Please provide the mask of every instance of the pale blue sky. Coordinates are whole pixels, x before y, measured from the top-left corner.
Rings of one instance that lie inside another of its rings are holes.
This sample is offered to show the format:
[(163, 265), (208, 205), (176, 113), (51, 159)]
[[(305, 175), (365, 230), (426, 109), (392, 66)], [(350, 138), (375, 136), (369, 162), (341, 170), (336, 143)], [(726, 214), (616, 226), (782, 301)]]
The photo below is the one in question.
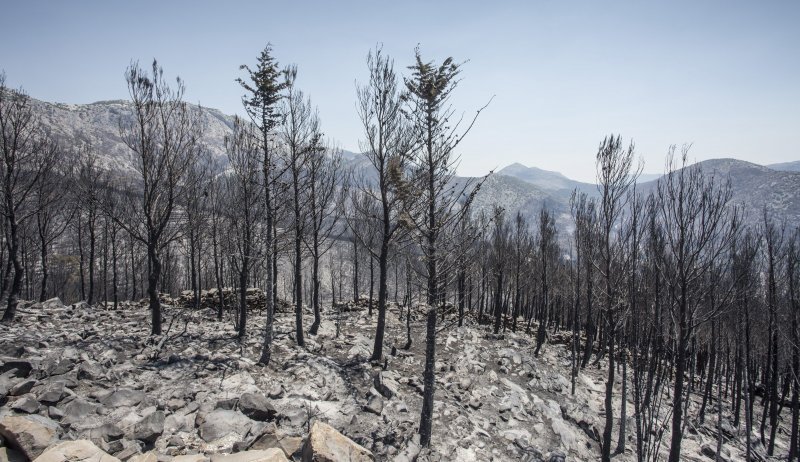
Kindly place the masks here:
[(800, 160), (800, 2), (677, 1), (417, 2), (363, 1), (276, 2), (166, 1), (24, 1), (0, 3), (0, 64), (11, 86), (23, 86), (32, 96), (49, 101), (80, 103), (128, 97), (122, 72), (133, 58), (146, 63), (157, 57), (169, 76), (180, 75), (187, 83), (187, 99), (229, 113), (241, 113), (238, 65), (252, 62), (266, 43), (271, 42), (279, 62), (299, 65), (299, 83), (319, 108), (325, 132), (346, 149), (357, 150), (360, 133), (355, 108), (355, 82), (366, 77), (365, 54), (380, 41), (402, 71), (413, 59), (413, 48), (419, 43), (426, 58), (468, 60), (454, 102), (458, 110), (470, 114), (493, 95), (497, 95), (462, 147), (461, 174), (477, 175), (514, 162), (555, 170), (582, 181), (594, 179), (594, 155), (601, 138), (610, 131), (635, 140), (649, 172), (660, 172), (668, 145), (692, 142), (695, 159), (734, 157), (761, 163)]

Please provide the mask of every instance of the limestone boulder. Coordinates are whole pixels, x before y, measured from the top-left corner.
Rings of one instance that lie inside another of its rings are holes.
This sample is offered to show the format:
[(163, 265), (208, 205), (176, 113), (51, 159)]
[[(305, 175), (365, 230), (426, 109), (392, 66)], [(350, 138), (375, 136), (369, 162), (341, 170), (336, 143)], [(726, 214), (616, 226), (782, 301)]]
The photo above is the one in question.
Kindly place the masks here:
[(230, 454), (215, 454), (211, 456), (211, 462), (289, 462), (283, 451), (277, 448), (270, 448), (272, 449), (260, 450), (252, 450)]
[(371, 452), (345, 436), (329, 425), (317, 420), (313, 425), (303, 448), (302, 457), (302, 462), (370, 462), (374, 461), (374, 457)]
[(41, 454), (34, 462), (121, 462), (116, 458), (106, 453), (89, 440), (77, 440), (75, 441), (65, 441), (51, 447)]
[(0, 434), (8, 443), (13, 448), (18, 450), (30, 460), (37, 458), (44, 450), (57, 441), (60, 433), (60, 426), (54, 421), (50, 419), (39, 415), (19, 416), (12, 416), (8, 415), (0, 420)]
[(207, 414), (199, 429), (200, 437), (207, 442), (212, 442), (233, 433), (243, 437), (248, 433), (253, 423), (251, 419), (237, 411), (217, 409)]

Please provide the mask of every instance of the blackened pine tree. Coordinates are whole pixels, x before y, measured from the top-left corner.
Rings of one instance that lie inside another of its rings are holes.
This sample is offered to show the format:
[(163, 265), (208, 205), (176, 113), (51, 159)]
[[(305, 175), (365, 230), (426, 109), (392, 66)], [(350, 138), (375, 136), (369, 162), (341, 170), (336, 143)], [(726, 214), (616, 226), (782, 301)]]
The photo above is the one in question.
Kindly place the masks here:
[(276, 157), (273, 137), (282, 117), (279, 105), (287, 85), (277, 61), (273, 58), (271, 45), (267, 44), (258, 57), (255, 70), (243, 64), (239, 69), (247, 71), (247, 80), (240, 78), (236, 81), (247, 91), (242, 101), (246, 111), (257, 128), (262, 156), (262, 174), (265, 223), (264, 222), (266, 275), (265, 279), (266, 311), (267, 316), (262, 350), (259, 363), (266, 365), (270, 360), (274, 318), (275, 284), (277, 276), (274, 271), (273, 258), (276, 252), (276, 245), (274, 241), (275, 215), (275, 202), (274, 183), (279, 176), (275, 161)]
[(346, 177), (343, 173), (341, 153), (338, 149), (329, 149), (321, 145), (317, 145), (311, 150), (307, 164), (308, 185), (305, 202), (308, 209), (308, 231), (303, 238), (311, 259), (312, 267), (311, 283), (312, 287), (311, 301), (314, 314), (314, 320), (309, 330), (309, 334), (316, 335), (321, 322), (320, 293), (320, 261), (322, 257), (333, 245), (332, 235), (338, 228), (339, 221), (342, 216), (341, 212), (348, 186), (345, 182), (340, 182)]
[(602, 140), (597, 153), (597, 173), (599, 198), (598, 219), (601, 240), (599, 245), (600, 273), (604, 281), (603, 292), (603, 315), (609, 359), (605, 398), (605, 425), (601, 444), (602, 448), (601, 457), (604, 462), (610, 461), (613, 423), (613, 387), (615, 379), (615, 344), (618, 326), (620, 321), (617, 317), (620, 298), (618, 287), (619, 271), (614, 270), (620, 255), (616, 252), (615, 231), (627, 202), (627, 192), (635, 181), (637, 172), (631, 176), (634, 156), (633, 142), (626, 148), (622, 145), (620, 137), (612, 135)]
[(454, 111), (449, 102), (449, 97), (458, 84), (461, 64), (448, 57), (438, 65), (431, 61), (425, 62), (418, 47), (415, 51), (415, 63), (409, 67), (411, 75), (405, 78), (405, 111), (411, 123), (415, 145), (413, 161), (415, 174), (413, 191), (418, 191), (414, 204), (406, 207), (408, 224), (422, 250), (427, 284), (426, 356), (423, 380), (424, 384), (423, 401), (419, 429), (421, 446), (429, 446), (431, 438), (435, 379), (434, 374), (437, 309), (443, 302), (441, 294), (444, 280), (441, 276), (439, 266), (445, 254), (446, 241), (440, 238), (446, 229), (455, 225), (464, 218), (464, 213), (481, 183), (465, 182), (455, 188), (451, 181), (459, 157), (455, 153), (455, 149), (471, 129), (484, 107), (479, 110), (464, 129), (461, 125), (462, 119), (454, 118)]
[[(378, 217), (380, 222), (377, 232), (378, 248), (375, 257), (378, 261), (378, 316), (372, 356), (372, 360), (381, 360), (383, 349), (388, 293), (388, 263), (391, 247), (403, 231), (399, 218), (400, 210), (400, 199), (397, 187), (399, 179), (404, 175), (410, 161), (411, 142), (409, 127), (402, 111), (402, 89), (392, 60), (384, 54), (379, 46), (367, 55), (368, 81), (357, 89), (357, 110), (364, 132), (364, 140), (360, 145), (375, 177), (365, 175), (359, 176), (358, 187), (379, 204)], [(365, 236), (355, 236), (362, 241), (368, 240)]]
[(290, 201), (292, 208), (292, 222), (294, 262), (295, 330), (295, 340), (299, 346), (304, 346), (303, 313), (303, 285), (302, 281), (303, 243), (307, 225), (307, 211), (304, 203), (305, 193), (309, 183), (307, 166), (311, 153), (316, 151), (321, 145), (322, 136), (318, 114), (312, 106), (310, 101), (296, 85), (297, 67), (291, 66), (284, 71), (287, 87), (287, 97), (283, 100), (282, 109), (283, 118), (280, 130), (281, 141), (284, 147), (284, 158), (286, 173), (290, 186)]
[(187, 173), (192, 165), (196, 164), (202, 153), (202, 125), (199, 120), (201, 111), (190, 107), (183, 99), (185, 88), (183, 81), (178, 77), (175, 87), (171, 87), (165, 79), (161, 66), (154, 60), (149, 72), (134, 63), (130, 65), (125, 74), (133, 109), (133, 119), (120, 121), (120, 132), (122, 140), (133, 153), (135, 169), (139, 175), (133, 184), (120, 186), (117, 190), (126, 191), (112, 208), (104, 204), (105, 212), (135, 239), (146, 247), (148, 262), (148, 293), (153, 335), (161, 335), (162, 318), (159, 289), (162, 277), (162, 265), (161, 252), (182, 235), (182, 230), (174, 218), (177, 207), (185, 202), (185, 196), (192, 188)]
[(254, 128), (251, 124), (238, 118), (234, 119), (233, 133), (225, 138), (225, 146), (231, 172), (226, 177), (226, 208), (232, 247), (231, 262), (238, 276), (239, 301), (238, 322), (238, 338), (242, 339), (246, 336), (247, 316), (247, 289), (252, 267), (259, 258), (254, 233), (258, 224), (262, 223), (264, 204), (260, 197), (259, 168), (259, 150), (258, 141), (253, 132)]
[(59, 151), (58, 145), (47, 133), (33, 110), (29, 96), (20, 90), (12, 90), (5, 85), (5, 74), (0, 71), (0, 184), (2, 188), (0, 206), (4, 221), (8, 258), (13, 270), (13, 276), (10, 282), (4, 281), (5, 292), (3, 296), (8, 298), (2, 322), (13, 322), (15, 317), (25, 271), (21, 255), (22, 232), (21, 228), (29, 218), (35, 215), (37, 208), (34, 199), (35, 186), (52, 170)]
[[(681, 457), (682, 425), (684, 417), (685, 373), (689, 370), (687, 358), (691, 340), (696, 328), (703, 320), (697, 316), (702, 303), (704, 287), (696, 282), (704, 278), (734, 239), (738, 212), (728, 207), (731, 196), (730, 181), (721, 182), (713, 176), (706, 177), (699, 166), (687, 166), (689, 146), (684, 146), (680, 158), (681, 164), (676, 163), (673, 146), (668, 157), (668, 173), (659, 182), (657, 188), (659, 220), (663, 225), (666, 251), (673, 264), (664, 267), (665, 279), (669, 286), (671, 316), (676, 337), (675, 370), (672, 399), (673, 407), (669, 461), (678, 462)], [(705, 320), (712, 318), (712, 313), (705, 316)]]

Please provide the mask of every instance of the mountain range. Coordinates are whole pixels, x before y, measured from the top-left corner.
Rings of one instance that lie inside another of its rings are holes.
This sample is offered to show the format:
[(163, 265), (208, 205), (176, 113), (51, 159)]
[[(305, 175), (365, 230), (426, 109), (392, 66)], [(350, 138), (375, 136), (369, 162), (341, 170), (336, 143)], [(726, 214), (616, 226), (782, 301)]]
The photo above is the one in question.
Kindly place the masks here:
[[(569, 230), (569, 201), (574, 189), (592, 196), (598, 195), (596, 185), (573, 180), (561, 173), (514, 163), (489, 176), (475, 200), (475, 209), (489, 211), (496, 204), (502, 206), (510, 214), (522, 213), (533, 224), (541, 207), (548, 207), (554, 211), (560, 228)], [(800, 161), (764, 166), (736, 159), (713, 159), (700, 162), (687, 168), (702, 168), (704, 173), (730, 178), (734, 203), (742, 204), (746, 213), (746, 221), (751, 224), (759, 223), (764, 206), (779, 221), (784, 221), (793, 228), (800, 224)], [(97, 152), (100, 165), (117, 173), (133, 172), (134, 160), (119, 134), (119, 122), (132, 119), (132, 107), (129, 102), (120, 100), (98, 102), (82, 105), (43, 102), (32, 98), (33, 107), (54, 136), (69, 144), (77, 140), (89, 141)], [(202, 108), (201, 119), (205, 129), (205, 141), (212, 159), (225, 160), (224, 138), (232, 129), (233, 117), (214, 109)], [(348, 166), (364, 165), (365, 160), (362, 154), (345, 151), (343, 157)], [(653, 189), (660, 175), (640, 175), (639, 182), (643, 191)], [(193, 110), (200, 111), (199, 107), (193, 105)]]

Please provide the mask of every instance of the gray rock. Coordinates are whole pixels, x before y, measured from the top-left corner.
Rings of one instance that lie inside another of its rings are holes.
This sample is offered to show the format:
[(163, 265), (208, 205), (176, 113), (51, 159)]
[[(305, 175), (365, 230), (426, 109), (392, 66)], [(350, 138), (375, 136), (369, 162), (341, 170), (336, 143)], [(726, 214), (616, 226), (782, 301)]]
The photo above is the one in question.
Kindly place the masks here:
[(390, 375), (387, 371), (383, 371), (375, 375), (374, 382), (375, 389), (383, 396), (388, 399), (392, 398), (398, 393), (399, 385)]
[(285, 412), (285, 413), (282, 417), (282, 421), (296, 427), (298, 426), (305, 425), (308, 419), (308, 415), (305, 409), (298, 407), (294, 407)]
[(265, 450), (260, 450), (246, 451), (233, 454), (215, 454), (211, 455), (211, 462), (289, 462), (282, 450), (278, 449), (278, 447)]
[(111, 407), (133, 407), (139, 404), (145, 397), (145, 393), (141, 391), (127, 388), (120, 388), (107, 396), (101, 400), (101, 404)]
[(63, 399), (65, 395), (65, 383), (62, 381), (57, 381), (51, 383), (45, 387), (43, 391), (39, 395), (39, 400), (42, 404), (49, 405), (55, 405)]
[(239, 400), (239, 408), (244, 415), (254, 420), (261, 421), (270, 421), (275, 419), (277, 412), (264, 395), (252, 393), (243, 393)]
[(33, 414), (38, 411), (40, 406), (38, 402), (31, 395), (27, 395), (18, 399), (11, 404), (11, 409), (22, 413)]
[(234, 410), (239, 400), (238, 398), (232, 398), (228, 399), (217, 401), (215, 409)]
[(371, 452), (340, 433), (332, 427), (320, 421), (315, 421), (313, 425), (303, 448), (302, 459), (305, 462), (371, 462), (375, 459)]
[(19, 450), (29, 459), (32, 460), (39, 456), (45, 449), (58, 440), (61, 430), (58, 424), (54, 421), (48, 418), (37, 415), (30, 415), (28, 416), (4, 416), (0, 422), (0, 433), (7, 441), (9, 445)]
[(65, 441), (51, 447), (35, 460), (39, 462), (119, 462), (119, 459), (111, 456), (90, 441), (86, 440), (78, 440), (74, 441)]
[(482, 402), (476, 398), (474, 397), (470, 399), (469, 403), (468, 403), (471, 408), (476, 410), (482, 407)]
[(249, 448), (251, 450), (260, 450), (274, 448), (281, 449), (287, 457), (291, 458), (295, 455), (299, 455), (302, 449), (303, 441), (302, 437), (298, 437), (287, 435), (280, 431), (263, 433)]
[(238, 411), (228, 410), (215, 410), (207, 414), (199, 429), (200, 437), (207, 442), (211, 442), (219, 439), (227, 435), (234, 433), (242, 437), (246, 436), (252, 426), (253, 421)]
[(47, 410), (48, 414), (48, 416), (52, 419), (59, 421), (63, 419), (64, 415), (63, 411), (58, 408), (53, 406), (49, 406)]
[(48, 375), (53, 376), (57, 376), (66, 374), (73, 370), (75, 366), (75, 361), (72, 359), (64, 359), (53, 364), (46, 368)]
[(566, 455), (561, 451), (555, 451), (550, 454), (550, 455), (548, 459), (548, 462), (565, 462), (566, 460)]
[(149, 414), (136, 424), (134, 428), (134, 438), (135, 438), (149, 444), (154, 443), (163, 432), (164, 428), (165, 415), (163, 411), (156, 411)]
[(168, 446), (182, 448), (186, 445), (184, 441), (181, 437), (177, 435), (172, 435), (169, 439), (167, 443)]
[(30, 361), (14, 358), (0, 358), (0, 373), (10, 372), (11, 377), (27, 378), (33, 369), (33, 365)]
[(28, 379), (22, 381), (11, 387), (8, 393), (11, 396), (20, 396), (29, 393), (33, 387), (36, 383), (36, 380), (32, 379)]
[(284, 390), (282, 385), (280, 384), (275, 384), (270, 389), (267, 395), (270, 399), (280, 399), (284, 394)]
[(100, 364), (92, 361), (84, 361), (79, 365), (77, 375), (78, 380), (96, 380), (105, 376), (105, 372)]
[(143, 445), (140, 441), (136, 441), (120, 440), (124, 442), (122, 451), (114, 452), (115, 456), (121, 460), (124, 461), (128, 460), (137, 455), (141, 453), (143, 449)]
[(209, 460), (202, 454), (187, 454), (185, 455), (178, 455), (173, 458), (171, 462), (206, 462)]
[(364, 406), (364, 410), (379, 415), (382, 413), (384, 405), (383, 402), (383, 398), (380, 396), (374, 395), (369, 398), (368, 403)]
[(63, 410), (64, 418), (66, 422), (76, 422), (83, 419), (88, 416), (96, 413), (102, 406), (98, 404), (90, 402), (82, 398), (77, 398), (62, 406)]
[(107, 442), (103, 445), (103, 449), (110, 454), (117, 454), (124, 450), (123, 440), (119, 439), (121, 440), (116, 440)]
[(110, 422), (97, 427), (95, 427), (89, 430), (89, 437), (93, 440), (100, 440), (110, 442), (120, 440), (124, 435), (124, 431), (115, 424)]

